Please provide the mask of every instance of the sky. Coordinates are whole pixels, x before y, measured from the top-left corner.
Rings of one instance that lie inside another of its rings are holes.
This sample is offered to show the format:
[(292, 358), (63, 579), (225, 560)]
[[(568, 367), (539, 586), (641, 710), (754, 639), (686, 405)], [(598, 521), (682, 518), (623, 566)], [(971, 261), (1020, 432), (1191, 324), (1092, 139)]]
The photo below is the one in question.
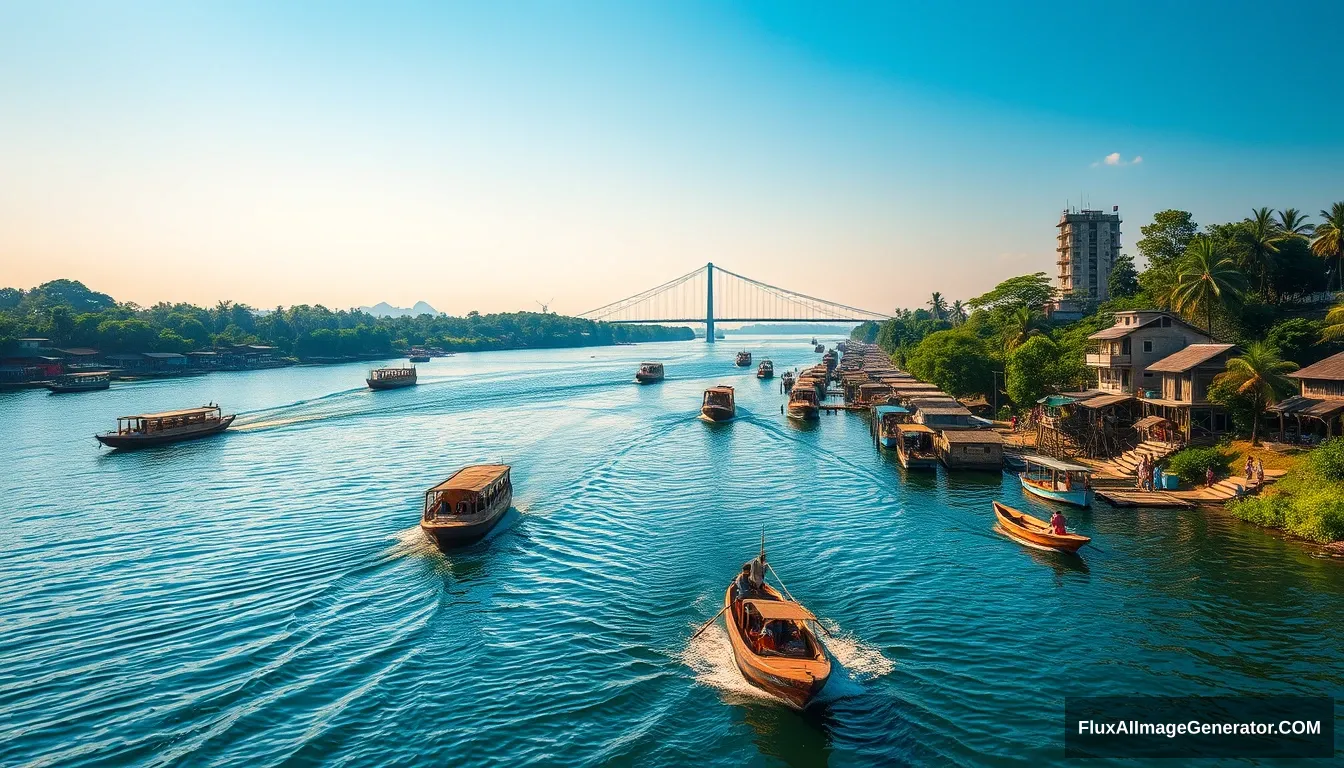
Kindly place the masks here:
[(1344, 118), (1339, 41), (1318, 31), (1344, 29), (1344, 3), (961, 3), (441, 2), (0, 2), (0, 285), (26, 288), (62, 276), (135, 303), (238, 301), (260, 307), (309, 303), (335, 308), (423, 300), (451, 314), (529, 309), (549, 298), (551, 310), (574, 315), (664, 282), (710, 261), (760, 281), (876, 311), (921, 305), (935, 289), (950, 298), (969, 298), (1016, 274), (1054, 270), (1055, 224), (1065, 206), (1120, 207), (1127, 253), (1155, 211), (1181, 207), (1202, 223), (1240, 219), (1259, 206), (1317, 211), (1344, 197)]

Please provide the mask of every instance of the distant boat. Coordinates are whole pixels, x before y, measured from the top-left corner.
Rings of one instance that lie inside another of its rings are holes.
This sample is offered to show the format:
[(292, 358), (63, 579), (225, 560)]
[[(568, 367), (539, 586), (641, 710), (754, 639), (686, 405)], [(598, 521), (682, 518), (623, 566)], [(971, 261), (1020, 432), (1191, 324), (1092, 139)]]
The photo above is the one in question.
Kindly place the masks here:
[(464, 467), (442, 482), (426, 491), (420, 525), (422, 531), (433, 543), (442, 548), (465, 543), (481, 538), (495, 526), (511, 506), (512, 490), (509, 465), (472, 465)]
[(939, 462), (933, 443), (933, 430), (921, 424), (905, 423), (896, 425), (899, 436), (897, 443), (897, 453), (900, 463), (908, 469), (921, 468), (934, 469)]
[(735, 357), (735, 364), (740, 367), (747, 367), (751, 365), (752, 361), (752, 356), (750, 352), (744, 350), (737, 353)]
[(366, 381), (369, 388), (376, 390), (382, 390), (400, 388), (414, 385), (418, 382), (415, 366), (403, 368), (380, 368), (371, 370)]
[(795, 381), (795, 377), (792, 371), (787, 371), (781, 375), (781, 382), (782, 388), (785, 393), (789, 393), (794, 387)]
[(721, 331), (717, 331), (715, 334), (715, 338), (718, 340), (722, 340), (726, 338), (725, 334)]
[(710, 421), (722, 422), (735, 418), (735, 400), (733, 387), (727, 386), (716, 386), (705, 390), (702, 402), (701, 417)]
[(816, 344), (815, 349), (814, 347), (814, 352), (819, 353), (824, 353), (826, 350), (824, 345), (820, 344)]
[(817, 340), (814, 336), (809, 343), (813, 345), (817, 345)]
[(759, 364), (757, 372), (757, 378), (762, 379), (769, 379), (774, 377), (774, 369), (772, 361), (768, 359), (765, 359)]
[(222, 432), (228, 428), (237, 416), (232, 414), (224, 415), (219, 406), (213, 404), (196, 408), (120, 417), (116, 431), (97, 435), (96, 439), (102, 444), (113, 448), (126, 449), (161, 445), (208, 436)]
[(1001, 529), (1009, 536), (1022, 542), (1063, 552), (1074, 553), (1082, 546), (1090, 542), (1090, 538), (1075, 533), (1055, 534), (1049, 524), (1044, 521), (1007, 506), (994, 500), (992, 504)]
[(44, 386), (54, 394), (83, 392), (108, 389), (110, 385), (110, 371), (91, 371), (89, 372), (67, 373), (51, 381), (45, 382)]
[(655, 382), (664, 380), (665, 374), (663, 364), (658, 362), (645, 362), (640, 364), (639, 368), (635, 375), (635, 381), (642, 384)]
[(430, 361), (431, 356), (429, 352), (425, 350), (417, 348), (413, 348), (409, 354), (408, 360), (412, 363), (426, 363)]
[(795, 387), (791, 391), (786, 410), (788, 417), (800, 419), (814, 419), (819, 417), (819, 403), (816, 391), (809, 387)]
[(1091, 468), (1042, 456), (1024, 457), (1027, 469), (1019, 475), (1021, 484), (1024, 490), (1039, 497), (1084, 508), (1091, 506), (1093, 492), (1090, 483)]

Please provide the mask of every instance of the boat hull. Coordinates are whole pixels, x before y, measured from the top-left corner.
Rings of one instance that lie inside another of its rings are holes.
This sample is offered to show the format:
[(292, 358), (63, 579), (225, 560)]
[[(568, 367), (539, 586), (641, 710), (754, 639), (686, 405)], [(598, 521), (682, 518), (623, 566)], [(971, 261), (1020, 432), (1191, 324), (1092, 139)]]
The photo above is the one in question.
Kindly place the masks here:
[(814, 405), (789, 405), (787, 409), (787, 415), (791, 418), (804, 420), (819, 419), (819, 408)]
[[(773, 665), (752, 652), (739, 628), (732, 608), (735, 586), (731, 582), (725, 593), (725, 620), (737, 668), (748, 682), (797, 708), (802, 709), (823, 689), (830, 675), (831, 665), (828, 658), (821, 662), (803, 659), (787, 659), (781, 660), (787, 667)], [(767, 585), (767, 589), (779, 600), (779, 595)]]
[(910, 469), (935, 469), (938, 463), (937, 456), (922, 456), (910, 454), (904, 451), (899, 449), (899, 442), (897, 442), (897, 452), (899, 460), (903, 467)]
[(890, 450), (897, 450), (898, 438), (887, 436), (883, 436), (879, 438), (879, 443), (881, 447)]
[(430, 356), (426, 355), (422, 356), (413, 356), (408, 358), (408, 362), (415, 363), (425, 363), (430, 362)]
[(162, 445), (196, 439), (224, 432), (232, 423), (237, 416), (232, 414), (223, 417), (219, 422), (196, 429), (145, 434), (126, 434), (110, 433), (97, 435), (96, 439), (105, 446), (124, 450)]
[(701, 417), (710, 421), (719, 422), (731, 421), (735, 416), (735, 409), (716, 406), (703, 406), (701, 410)]
[(1046, 522), (994, 501), (993, 506), (1000, 528), (1010, 537), (1022, 542), (1062, 552), (1076, 553), (1079, 548), (1089, 542), (1091, 538), (1075, 534), (1058, 535), (1051, 532)]
[(1060, 490), (1044, 488), (1028, 480), (1025, 476), (1019, 475), (1022, 487), (1027, 492), (1042, 498), (1083, 508), (1091, 507), (1094, 492), (1090, 489)]
[(388, 390), (409, 387), (417, 384), (416, 378), (386, 380), (382, 379), (375, 380), (373, 379), (365, 379), (369, 388), (375, 390)]
[(69, 385), (53, 383), (47, 383), (43, 385), (54, 394), (76, 393), (109, 389), (109, 382), (105, 381), (92, 385)]
[(774, 377), (773, 371), (757, 371), (757, 378), (762, 379), (770, 379)]
[(491, 531), (503, 517), (511, 505), (512, 496), (510, 491), (501, 501), (496, 502), (496, 507), (491, 514), (477, 521), (463, 522), (441, 520), (429, 522), (422, 519), (420, 526), (425, 536), (440, 549), (446, 549), (478, 541)]
[(647, 384), (665, 380), (663, 375), (653, 375), (637, 373), (635, 375), (635, 382), (642, 384)]

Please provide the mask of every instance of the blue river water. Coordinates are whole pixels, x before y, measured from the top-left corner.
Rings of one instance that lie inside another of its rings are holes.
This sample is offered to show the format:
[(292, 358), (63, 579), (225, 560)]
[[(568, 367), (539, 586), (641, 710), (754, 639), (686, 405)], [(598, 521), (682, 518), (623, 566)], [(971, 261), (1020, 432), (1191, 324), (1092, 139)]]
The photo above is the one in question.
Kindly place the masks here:
[[(713, 345), (695, 342), (586, 349), (462, 354), (421, 365), (419, 387), (379, 393), (364, 388), (365, 365), (290, 368), (114, 385), (108, 392), (55, 396), (39, 390), (0, 393), (0, 765), (872, 765), (1061, 765), (1065, 695), (1327, 694), (1344, 693), (1344, 562), (1214, 512), (1097, 508), (1066, 513), (1095, 543), (1078, 561), (1024, 548), (994, 532), (991, 498), (1049, 516), (1045, 503), (1026, 499), (1008, 473), (908, 473), (873, 447), (865, 415), (841, 413), (802, 425), (782, 417), (777, 381), (759, 381), (731, 359), (744, 346), (783, 369), (817, 361), (804, 337), (744, 337)], [(771, 562), (792, 593), (825, 621), (837, 670), (818, 705), (797, 713), (745, 684), (736, 671), (721, 623), (691, 643), (691, 632), (719, 609), (725, 584), (758, 548), (763, 526)], [(512, 463), (516, 508), (486, 541), (445, 555), (426, 544), (416, 528), (423, 490), (468, 462)], [(139, 452), (108, 452), (91, 438), (123, 415), (210, 402), (241, 415), (232, 431), (215, 438)], [(737, 387), (739, 419), (719, 426), (696, 419), (702, 389), (720, 382)], [(641, 358), (666, 362), (666, 382), (637, 387), (631, 377)]]

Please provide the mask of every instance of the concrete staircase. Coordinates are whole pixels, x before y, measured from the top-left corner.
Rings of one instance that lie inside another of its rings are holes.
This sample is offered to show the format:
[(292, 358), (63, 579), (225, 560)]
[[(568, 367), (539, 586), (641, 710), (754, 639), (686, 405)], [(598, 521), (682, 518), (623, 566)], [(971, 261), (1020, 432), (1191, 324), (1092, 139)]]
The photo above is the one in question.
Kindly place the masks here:
[(1107, 462), (1107, 469), (1114, 473), (1133, 478), (1136, 474), (1140, 462), (1145, 456), (1153, 461), (1159, 460), (1178, 450), (1179, 446), (1164, 442), (1144, 441), (1133, 449)]

